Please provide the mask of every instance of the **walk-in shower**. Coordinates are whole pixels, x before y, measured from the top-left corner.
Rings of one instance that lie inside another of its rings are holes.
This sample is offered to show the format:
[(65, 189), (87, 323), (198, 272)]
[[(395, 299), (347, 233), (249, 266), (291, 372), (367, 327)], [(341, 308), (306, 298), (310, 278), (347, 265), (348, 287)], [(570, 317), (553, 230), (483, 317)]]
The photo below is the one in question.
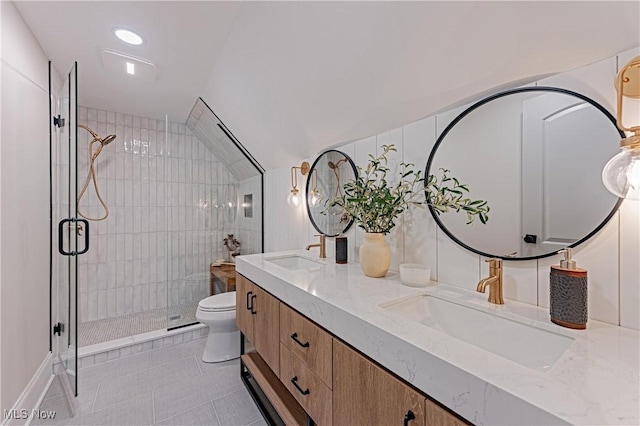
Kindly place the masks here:
[[(216, 286), (212, 285), (211, 263), (230, 257), (223, 240), (232, 233), (241, 244), (240, 254), (262, 252), (262, 170), (202, 100), (198, 100), (185, 124), (166, 119), (134, 116), (90, 107), (78, 107), (78, 127), (87, 131), (78, 133), (78, 174), (87, 178), (78, 184), (78, 207), (82, 209), (82, 216), (92, 220), (90, 250), (78, 258), (78, 346), (83, 347), (157, 330), (176, 328), (196, 322), (195, 315), (199, 300), (208, 296)], [(245, 215), (244, 201), (247, 195), (254, 203), (251, 218)]]

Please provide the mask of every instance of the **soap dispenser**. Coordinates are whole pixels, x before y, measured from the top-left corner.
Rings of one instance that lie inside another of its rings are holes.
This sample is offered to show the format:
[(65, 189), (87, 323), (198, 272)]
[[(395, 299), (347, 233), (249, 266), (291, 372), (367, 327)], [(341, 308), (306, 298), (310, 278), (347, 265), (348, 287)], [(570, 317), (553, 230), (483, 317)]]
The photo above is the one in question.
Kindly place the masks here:
[(551, 266), (550, 275), (550, 311), (551, 321), (558, 325), (574, 329), (585, 329), (587, 322), (587, 304), (588, 300), (587, 273), (585, 269), (577, 268), (576, 263), (572, 258), (572, 248), (567, 248), (557, 252), (564, 255), (564, 259), (560, 260), (560, 265), (555, 265)]

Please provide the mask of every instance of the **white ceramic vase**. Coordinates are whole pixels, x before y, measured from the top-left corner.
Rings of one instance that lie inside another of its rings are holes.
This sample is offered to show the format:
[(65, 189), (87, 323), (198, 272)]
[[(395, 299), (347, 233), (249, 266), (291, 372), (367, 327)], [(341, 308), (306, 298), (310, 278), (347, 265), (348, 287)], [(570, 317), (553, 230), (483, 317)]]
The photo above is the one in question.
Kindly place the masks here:
[(361, 268), (366, 276), (377, 278), (384, 277), (389, 269), (391, 260), (391, 251), (389, 246), (385, 240), (385, 235), (382, 233), (365, 233), (364, 242), (360, 248), (359, 257)]

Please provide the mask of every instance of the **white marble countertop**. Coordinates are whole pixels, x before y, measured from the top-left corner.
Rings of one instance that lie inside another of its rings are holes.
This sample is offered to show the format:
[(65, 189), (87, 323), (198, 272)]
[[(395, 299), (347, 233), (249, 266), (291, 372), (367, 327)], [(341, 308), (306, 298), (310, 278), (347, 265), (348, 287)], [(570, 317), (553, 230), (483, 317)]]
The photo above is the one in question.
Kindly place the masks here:
[[(640, 332), (590, 320), (587, 330), (570, 330), (550, 323), (548, 309), (508, 300), (501, 306), (489, 304), (486, 295), (440, 284), (422, 288), (413, 288), (402, 285), (397, 274), (391, 272), (383, 279), (368, 278), (361, 272), (359, 264), (337, 265), (330, 259), (318, 260), (303, 250), (240, 256), (236, 260), (236, 270), (278, 298), (433, 398), (475, 424), (505, 425), (528, 424), (640, 425)], [(555, 364), (545, 371), (529, 368), (404, 317), (379, 305), (413, 295), (426, 293), (467, 305), (500, 316), (513, 319), (575, 339)], [(327, 266), (306, 270), (287, 270), (264, 259), (292, 254), (323, 262)]]

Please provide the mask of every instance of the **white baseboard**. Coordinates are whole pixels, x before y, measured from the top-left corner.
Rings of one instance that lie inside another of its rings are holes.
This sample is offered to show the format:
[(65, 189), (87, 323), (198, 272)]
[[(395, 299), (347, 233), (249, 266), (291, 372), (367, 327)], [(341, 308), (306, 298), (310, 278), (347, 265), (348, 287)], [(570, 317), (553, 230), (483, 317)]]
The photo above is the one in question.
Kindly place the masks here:
[(29, 425), (32, 419), (33, 410), (37, 409), (42, 401), (54, 377), (52, 368), (53, 356), (49, 351), (40, 366), (10, 411), (16, 415), (12, 416), (5, 416), (3, 412), (3, 417), (2, 426), (17, 425)]

